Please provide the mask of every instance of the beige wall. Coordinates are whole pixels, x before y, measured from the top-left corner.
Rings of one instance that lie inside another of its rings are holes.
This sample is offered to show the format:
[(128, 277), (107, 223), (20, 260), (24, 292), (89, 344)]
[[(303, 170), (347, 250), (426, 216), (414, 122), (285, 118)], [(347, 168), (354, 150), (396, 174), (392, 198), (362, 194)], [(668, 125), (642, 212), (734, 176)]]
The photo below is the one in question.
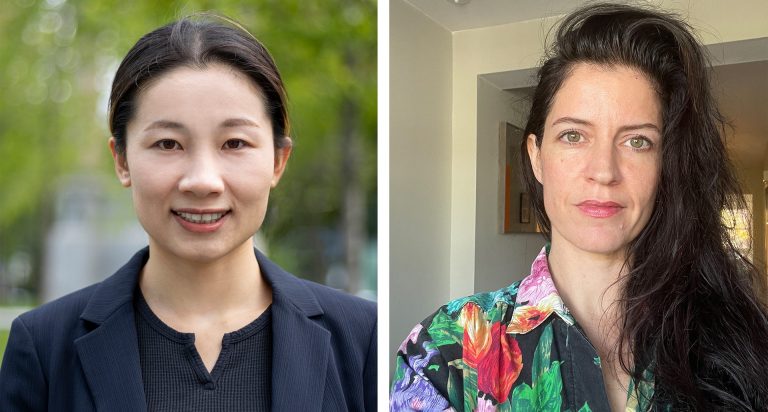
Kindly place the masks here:
[(501, 201), (499, 193), (500, 178), (499, 157), (499, 123), (505, 121), (523, 129), (527, 120), (527, 114), (529, 110), (528, 94), (503, 90), (482, 76), (477, 79), (478, 109), (477, 142), (476, 222), (474, 280), (473, 291), (497, 290), (521, 279), (529, 273), (531, 263), (545, 243), (543, 238), (539, 233), (523, 234), (501, 234), (499, 212)]
[[(530, 68), (537, 64), (542, 55), (545, 35), (557, 19), (544, 19), (458, 32), (453, 32), (453, 84), (452, 153), (451, 164), (453, 177), (451, 184), (451, 235), (450, 294), (452, 298), (474, 293), (477, 245), (476, 234), (484, 229), (477, 227), (476, 222), (482, 220), (477, 214), (487, 212), (476, 210), (478, 155), (477, 115), (478, 75)], [(705, 44), (736, 41), (755, 38), (768, 37), (768, 2), (763, 0), (749, 0), (725, 2), (713, 0), (694, 1), (661, 1), (662, 7), (680, 11), (695, 28), (699, 29), (702, 40)], [(491, 261), (488, 265), (498, 265)]]
[(765, 221), (766, 223), (765, 208), (766, 202), (763, 181), (763, 169), (737, 169), (739, 180), (745, 194), (752, 194), (752, 210), (753, 237), (752, 241), (753, 249), (753, 259), (755, 264), (761, 268), (765, 268), (766, 262)]
[(391, 0), (390, 5), (390, 222), (390, 359), (393, 359), (396, 349), (413, 326), (449, 299), (449, 286), (451, 155), (451, 34), (401, 0)]
[[(545, 35), (557, 18), (532, 21), (450, 33), (402, 0), (390, 0), (390, 212), (390, 358), (411, 327), (450, 299), (506, 285), (525, 273), (541, 242), (537, 235), (499, 235), (496, 218), (497, 187), (496, 128), (499, 120), (517, 121), (513, 103), (507, 101), (509, 84), (500, 85), (498, 73), (524, 73), (536, 66), (543, 52)], [(662, 6), (679, 10), (699, 30), (705, 45), (768, 37), (768, 0), (746, 0), (728, 2), (711, 0), (661, 1)], [(759, 215), (761, 201), (753, 183), (744, 182), (755, 198), (755, 222), (764, 222), (765, 215)], [(765, 232), (756, 235), (755, 244), (765, 244)]]

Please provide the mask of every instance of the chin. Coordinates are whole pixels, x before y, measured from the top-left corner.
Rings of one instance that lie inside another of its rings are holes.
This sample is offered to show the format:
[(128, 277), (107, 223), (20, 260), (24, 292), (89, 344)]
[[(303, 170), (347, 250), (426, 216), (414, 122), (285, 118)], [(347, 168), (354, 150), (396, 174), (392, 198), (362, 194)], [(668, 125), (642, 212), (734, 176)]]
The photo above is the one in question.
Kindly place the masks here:
[(184, 261), (201, 264), (207, 264), (215, 262), (231, 255), (247, 245), (250, 250), (250, 242), (245, 242), (238, 244), (223, 244), (220, 242), (212, 242), (202, 242), (196, 243), (188, 242), (183, 244), (167, 245), (163, 245), (158, 242), (153, 242), (152, 246), (156, 249), (176, 258)]
[(593, 254), (606, 255), (611, 255), (622, 254), (627, 250), (628, 242), (623, 238), (616, 238), (606, 234), (596, 234), (586, 239), (579, 239), (582, 241), (575, 243), (576, 246), (585, 251)]
[(616, 231), (606, 230), (603, 228), (591, 228), (577, 227), (570, 231), (563, 231), (559, 232), (555, 229), (552, 233), (553, 242), (557, 242), (558, 237), (562, 241), (567, 248), (569, 244), (571, 248), (592, 254), (609, 256), (621, 253), (623, 254), (627, 247), (629, 242), (624, 233), (616, 233)]

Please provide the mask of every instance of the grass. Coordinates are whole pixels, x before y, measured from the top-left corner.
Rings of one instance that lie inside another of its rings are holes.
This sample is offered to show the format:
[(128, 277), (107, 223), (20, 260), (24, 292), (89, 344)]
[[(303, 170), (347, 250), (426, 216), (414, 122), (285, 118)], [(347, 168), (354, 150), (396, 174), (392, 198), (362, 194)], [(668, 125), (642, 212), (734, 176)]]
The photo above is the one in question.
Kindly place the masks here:
[(6, 344), (8, 339), (9, 331), (7, 330), (0, 330), (0, 362), (2, 359), (3, 355), (5, 352)]

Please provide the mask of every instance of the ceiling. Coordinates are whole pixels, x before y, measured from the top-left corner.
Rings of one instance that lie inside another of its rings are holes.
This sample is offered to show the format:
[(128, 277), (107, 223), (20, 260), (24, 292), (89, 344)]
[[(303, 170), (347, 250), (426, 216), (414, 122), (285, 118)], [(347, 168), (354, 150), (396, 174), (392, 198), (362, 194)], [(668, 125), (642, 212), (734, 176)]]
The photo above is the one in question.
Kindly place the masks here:
[(738, 166), (768, 170), (768, 61), (763, 61), (720, 66), (715, 67), (712, 79), (713, 83), (714, 94), (718, 101), (722, 112), (728, 120), (732, 122), (733, 133), (729, 133), (727, 141), (732, 157)]
[(449, 31), (458, 31), (537, 19), (564, 14), (574, 9), (587, 1), (581, 0), (472, 0), (466, 4), (456, 4), (451, 0), (404, 0)]
[[(728, 135), (728, 146), (737, 167), (760, 168), (768, 171), (768, 62), (765, 50), (767, 39), (751, 42), (742, 42), (742, 49), (746, 44), (746, 49), (735, 51), (749, 57), (737, 56), (733, 59), (726, 58), (721, 60), (743, 61), (747, 63), (721, 65), (714, 68), (713, 82), (714, 94), (719, 102), (721, 111), (733, 126), (733, 132)], [(404, 0), (450, 32), (473, 29), (537, 19), (565, 14), (588, 1), (582, 0), (471, 0), (468, 4), (458, 5), (452, 0)], [(720, 53), (716, 47), (709, 46), (715, 60), (720, 60)], [(728, 50), (734, 51), (738, 44), (730, 44)]]

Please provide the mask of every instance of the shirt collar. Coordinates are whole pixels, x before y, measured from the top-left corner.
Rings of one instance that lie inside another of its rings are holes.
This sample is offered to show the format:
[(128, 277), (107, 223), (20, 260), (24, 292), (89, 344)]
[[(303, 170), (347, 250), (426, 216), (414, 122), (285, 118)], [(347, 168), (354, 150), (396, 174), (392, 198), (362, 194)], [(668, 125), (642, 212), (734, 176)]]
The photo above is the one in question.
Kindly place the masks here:
[(532, 264), (530, 275), (521, 281), (516, 298), (512, 318), (507, 328), (507, 333), (524, 334), (529, 332), (544, 322), (553, 312), (569, 325), (574, 325), (575, 321), (565, 306), (557, 291), (550, 273), (548, 263), (548, 244), (540, 252)]

